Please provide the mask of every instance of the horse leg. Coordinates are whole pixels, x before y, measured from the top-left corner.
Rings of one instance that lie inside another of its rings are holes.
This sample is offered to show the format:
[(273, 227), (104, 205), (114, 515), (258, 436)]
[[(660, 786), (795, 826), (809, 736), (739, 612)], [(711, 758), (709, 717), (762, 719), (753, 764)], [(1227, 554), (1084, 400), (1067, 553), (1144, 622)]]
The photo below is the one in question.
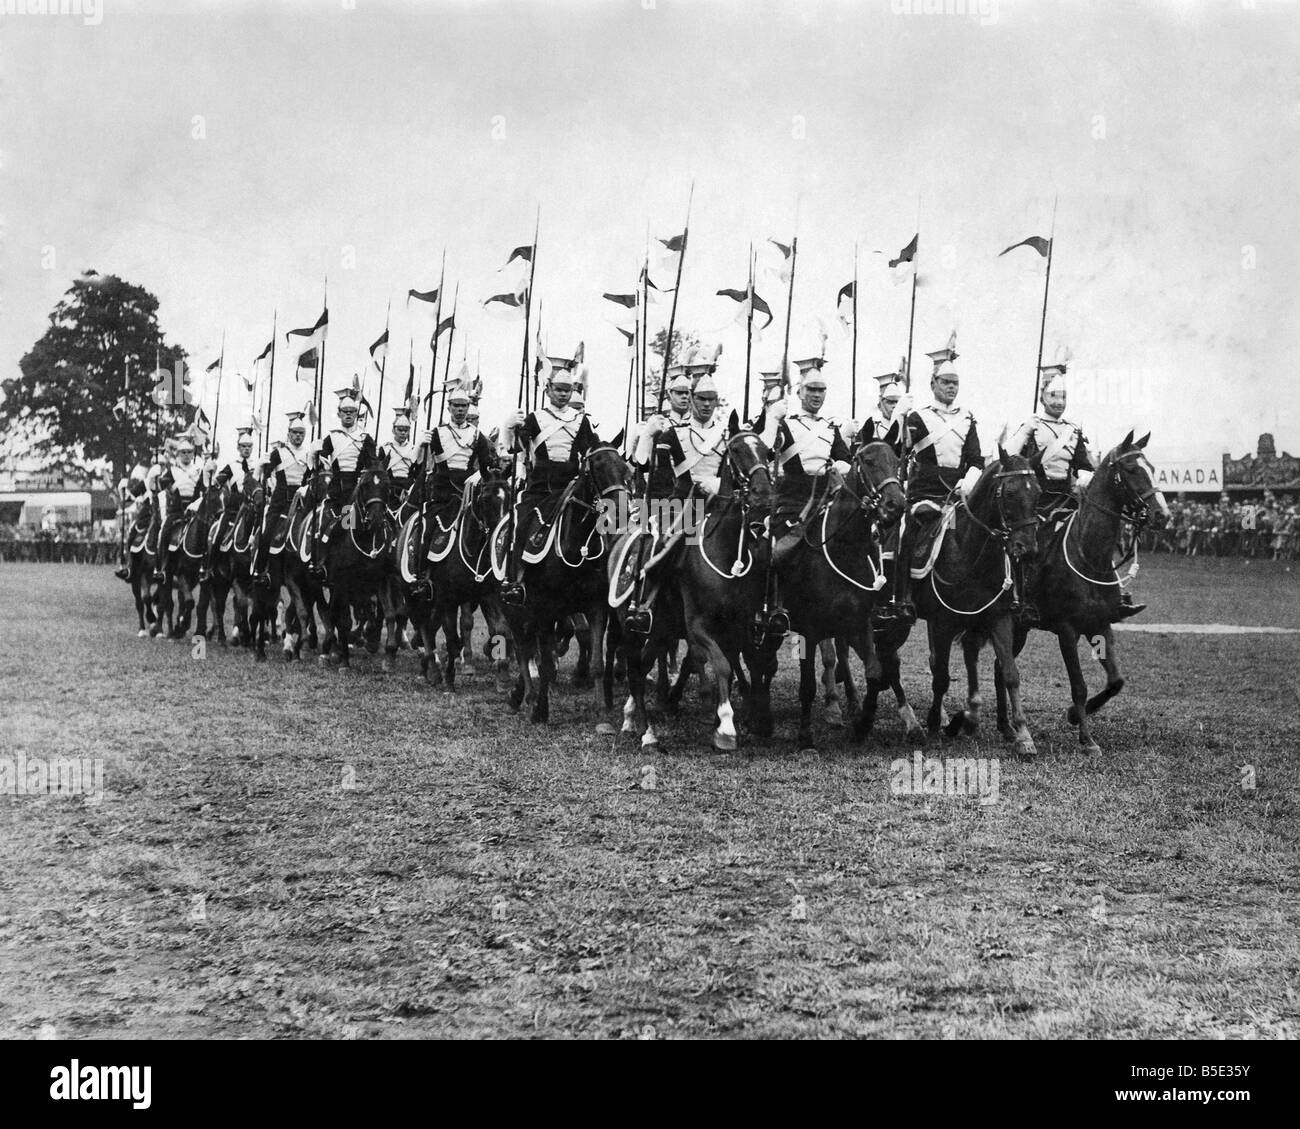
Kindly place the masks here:
[(475, 673), (475, 661), (472, 642), (473, 637), (475, 604), (473, 600), (466, 600), (459, 607), (459, 634), (463, 642), (463, 653), (462, 658), (463, 676), (467, 678), (473, 677)]
[(515, 649), (518, 672), (515, 688), (509, 694), (509, 705), (513, 712), (518, 712), (527, 699), (535, 696), (532, 673), (532, 666), (537, 646), (537, 628), (530, 624), (523, 632), (514, 634)]
[[(679, 705), (690, 677), (694, 669), (692, 651), (688, 643), (684, 657), (677, 666), (676, 675), (672, 685), (666, 696), (667, 708), (674, 713)], [(675, 658), (675, 646), (668, 657)], [(669, 661), (668, 665), (669, 669), (673, 664)]]
[(1020, 674), (1015, 652), (1013, 628), (1009, 618), (1001, 618), (995, 622), (991, 635), (991, 640), (997, 657), (1002, 665), (1012, 713), (1011, 721), (1015, 732), (1015, 745), (1017, 754), (1024, 757), (1036, 756), (1037, 751), (1032, 736), (1029, 731), (1023, 709), (1020, 690)]
[(646, 696), (648, 656), (651, 650), (649, 645), (643, 646), (633, 642), (626, 650), (626, 673), (629, 695), (624, 707), (623, 733), (641, 733), (641, 747), (652, 748), (658, 746), (658, 739), (653, 728), (646, 702)]
[(589, 619), (587, 626), (580, 630), (575, 628), (574, 635), (578, 645), (578, 659), (573, 676), (572, 683), (575, 689), (589, 689), (595, 684), (591, 674), (594, 650), (593, 641), (593, 628)]
[(461, 654), (463, 643), (459, 629), (459, 610), (454, 603), (440, 600), (438, 608), (441, 617), (447, 657), (444, 688), (447, 693), (455, 693), (456, 662)]
[(1066, 624), (1056, 631), (1058, 642), (1069, 680), (1072, 704), (1066, 717), (1079, 727), (1080, 751), (1095, 754), (1100, 753), (1100, 748), (1092, 738), (1086, 708), (1088, 693), (1087, 683), (1078, 652), (1079, 632)]
[(1015, 734), (1009, 722), (1008, 707), (1008, 697), (1006, 688), (1004, 672), (1000, 660), (995, 658), (994, 665), (994, 686), (995, 690), (997, 729), (1004, 739), (1008, 741), (1014, 739)]
[(929, 639), (929, 664), (932, 680), (932, 700), (927, 719), (927, 730), (932, 735), (937, 735), (940, 729), (943, 712), (943, 699), (950, 684), (949, 663), (953, 637), (931, 621), (927, 620), (927, 632)]
[(966, 708), (958, 712), (949, 723), (945, 730), (947, 737), (954, 737), (960, 732), (967, 736), (973, 736), (978, 732), (979, 712), (982, 705), (982, 696), (979, 691), (979, 658), (981, 643), (968, 632), (963, 635), (961, 643), (967, 675), (968, 692)]
[(811, 718), (813, 702), (816, 696), (816, 679), (814, 669), (814, 659), (805, 649), (800, 656), (800, 720), (797, 741), (800, 751), (815, 752), (816, 749), (811, 730)]
[[(869, 620), (867, 626), (850, 639), (851, 646), (863, 664), (866, 679), (879, 685), (883, 669), (881, 662), (875, 651)], [(872, 701), (864, 701), (861, 711), (854, 714), (853, 735), (859, 741), (865, 741), (870, 734), (875, 722), (876, 702)], [(846, 684), (851, 678), (851, 672), (845, 662)]]
[(843, 724), (843, 714), (836, 686), (836, 671), (838, 663), (836, 640), (828, 637), (820, 641), (818, 648), (822, 663), (821, 681), (823, 689), (823, 701), (827, 725), (834, 728), (840, 728)]
[(537, 696), (531, 715), (531, 720), (538, 724), (549, 723), (549, 690), (556, 679), (555, 638), (553, 621), (538, 627), (536, 653), (539, 677), (538, 678)]
[(1105, 688), (1087, 702), (1086, 713), (1091, 714), (1098, 710), (1113, 697), (1122, 691), (1125, 681), (1121, 674), (1111, 626), (1107, 625), (1103, 630), (1103, 643), (1101, 651), (1096, 656), (1106, 673), (1107, 681)]

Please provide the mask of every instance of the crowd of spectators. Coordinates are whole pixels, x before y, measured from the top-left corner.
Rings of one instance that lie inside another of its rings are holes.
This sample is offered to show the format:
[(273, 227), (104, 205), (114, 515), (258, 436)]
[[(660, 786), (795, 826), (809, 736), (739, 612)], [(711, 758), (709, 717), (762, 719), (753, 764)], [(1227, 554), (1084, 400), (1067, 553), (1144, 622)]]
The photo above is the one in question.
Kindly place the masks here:
[(117, 522), (111, 518), (97, 521), (45, 523), (38, 527), (0, 523), (0, 562), (57, 562), (117, 565), (119, 553), (119, 534)]
[(1262, 500), (1234, 501), (1225, 492), (1216, 503), (1190, 501), (1184, 496), (1169, 502), (1170, 520), (1160, 533), (1147, 532), (1142, 539), (1148, 551), (1176, 553), (1188, 556), (1225, 556), (1293, 560), (1300, 556), (1300, 502), (1294, 497), (1265, 492)]

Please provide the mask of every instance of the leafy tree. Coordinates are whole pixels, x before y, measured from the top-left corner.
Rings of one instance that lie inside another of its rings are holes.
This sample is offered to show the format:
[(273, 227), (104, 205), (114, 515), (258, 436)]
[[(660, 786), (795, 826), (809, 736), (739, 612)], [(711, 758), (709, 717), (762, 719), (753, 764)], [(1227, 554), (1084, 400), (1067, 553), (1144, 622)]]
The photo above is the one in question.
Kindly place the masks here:
[(185, 427), (194, 413), (173, 377), (154, 397), (159, 382), (156, 365), (172, 373), (183, 370), (186, 354), (180, 347), (166, 343), (157, 321), (158, 299), (148, 291), (118, 277), (88, 271), (72, 285), (50, 314), (49, 327), (20, 362), (21, 376), (1, 382), (0, 425), (29, 438), (29, 451), (48, 457), (51, 465), (108, 460), (118, 464), (145, 460), (165, 436)]
[[(684, 358), (700, 347), (701, 343), (698, 337), (695, 333), (674, 328), (673, 339), (672, 356), (674, 363), (682, 363)], [(650, 350), (662, 360), (664, 355), (667, 338), (667, 330), (664, 326), (655, 334), (650, 343)]]

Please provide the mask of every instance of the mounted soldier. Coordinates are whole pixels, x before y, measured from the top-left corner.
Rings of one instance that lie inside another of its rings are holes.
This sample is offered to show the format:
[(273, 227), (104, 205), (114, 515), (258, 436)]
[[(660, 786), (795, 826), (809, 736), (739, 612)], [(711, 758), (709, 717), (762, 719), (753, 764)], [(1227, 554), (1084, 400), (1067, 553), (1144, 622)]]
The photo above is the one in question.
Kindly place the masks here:
[(274, 442), (272, 451), (261, 460), (263, 488), (273, 477), (274, 483), (264, 514), (263, 523), (253, 567), (255, 583), (262, 586), (270, 585), (268, 557), (278, 539), (281, 521), (289, 514), (291, 503), (310, 475), (312, 451), (306, 442), (306, 428), (303, 411), (289, 411), (287, 415), (288, 421), (286, 442)]
[[(717, 417), (718, 393), (713, 377), (714, 363), (700, 363), (672, 367), (667, 392), (670, 405), (669, 412), (652, 414), (644, 422), (633, 445), (631, 463), (646, 474), (646, 499), (658, 503), (670, 498), (686, 499), (693, 491), (706, 498), (718, 494), (722, 462), (729, 437), (724, 423)], [(646, 577), (641, 561), (655, 549), (654, 542), (676, 535), (678, 531), (657, 527), (642, 530), (641, 542), (633, 566), (637, 571), (636, 585), (624, 621), (629, 630), (647, 635), (651, 629), (653, 597), (646, 603)]]
[(210, 575), (213, 554), (217, 551), (220, 543), (234, 524), (242, 499), (242, 493), (247, 476), (254, 473), (256, 464), (253, 460), (254, 427), (250, 425), (237, 428), (236, 455), (216, 471), (211, 480), (228, 488), (222, 513), (215, 528), (208, 540), (203, 562), (199, 575), (199, 581), (206, 581)]
[(898, 456), (902, 457), (904, 447), (903, 422), (897, 411), (903, 392), (902, 385), (898, 383), (898, 373), (887, 373), (876, 377), (879, 387), (879, 396), (876, 408), (865, 418), (856, 430), (852, 443), (857, 446), (876, 441), (887, 442)]
[[(1092, 477), (1095, 465), (1081, 427), (1065, 418), (1067, 402), (1066, 363), (1041, 366), (1040, 409), (1014, 431), (1006, 446), (1007, 452), (1029, 458), (1041, 466), (1043, 488), (1039, 509), (1044, 521), (1043, 533), (1049, 540), (1059, 523), (1079, 508), (1078, 491), (1087, 486)], [(1121, 594), (1118, 620), (1137, 614), (1146, 607), (1134, 605), (1131, 593), (1124, 589)], [(1039, 621), (1038, 609), (1027, 600), (1023, 605), (1020, 620), (1026, 626), (1036, 626)]]
[(323, 437), (315, 453), (314, 466), (318, 470), (324, 467), (327, 476), (322, 519), (311, 549), (311, 572), (316, 579), (324, 582), (326, 575), (324, 561), (325, 549), (345, 504), (355, 488), (360, 472), (375, 460), (375, 442), (358, 421), (360, 392), (354, 385), (334, 390), (339, 400), (338, 410), (339, 425)]
[(935, 364), (931, 382), (932, 404), (911, 411), (908, 396), (904, 395), (895, 410), (904, 412), (905, 443), (910, 455), (907, 476), (907, 523), (901, 536), (895, 600), (884, 608), (882, 618), (915, 621), (915, 610), (910, 601), (911, 566), (915, 554), (932, 546), (945, 505), (963, 483), (972, 483), (984, 466), (976, 420), (968, 409), (955, 406), (961, 380), (953, 363), (957, 355), (952, 345), (929, 355)]
[(172, 531), (185, 515), (197, 512), (202, 478), (202, 468), (195, 458), (193, 441), (186, 434), (174, 440), (175, 462), (170, 465), (156, 464), (153, 487), (160, 497), (162, 513), (158, 545), (158, 560), (152, 579), (157, 582), (164, 581), (170, 554), (168, 542)]
[(389, 474), (390, 498), (400, 499), (408, 489), (413, 478), (413, 470), (418, 452), (412, 436), (411, 408), (404, 406), (394, 409), (393, 431), (392, 439), (379, 450), (379, 460)]
[[(767, 405), (755, 424), (764, 444), (774, 452), (779, 470), (773, 514), (771, 567), (774, 571), (794, 552), (802, 540), (807, 522), (826, 500), (833, 487), (850, 468), (851, 454), (836, 424), (820, 414), (826, 398), (827, 384), (823, 373), (824, 357), (815, 357), (795, 362), (800, 370), (799, 407), (791, 413), (783, 397)], [(775, 598), (766, 629), (772, 633), (783, 634), (789, 629), (788, 615)]]
[(437, 426), (420, 446), (415, 455), (412, 474), (423, 486), (423, 538), (414, 590), (428, 598), (433, 595), (429, 575), (429, 556), (433, 550), (437, 531), (449, 531), (457, 520), (469, 479), (498, 464), (496, 456), (489, 441), (469, 419), (472, 402), (469, 392), (459, 381), (447, 394), (448, 421)]
[(572, 361), (549, 358), (553, 369), (547, 384), (547, 404), (530, 413), (518, 411), (508, 418), (503, 428), (501, 443), (502, 453), (508, 456), (520, 451), (524, 453), (528, 468), (525, 488), (518, 498), (515, 509), (514, 534), (502, 596), (503, 602), (517, 606), (524, 604), (526, 593), (521, 576), (524, 552), (532, 541), (542, 542), (553, 518), (560, 494), (577, 476), (581, 458), (600, 442), (588, 419), (569, 405), (573, 387)]
[[(118, 487), (119, 504), (124, 528), (128, 530), (132, 527), (148, 497), (148, 490), (146, 484), (146, 468), (137, 464), (127, 477), (120, 480)], [(122, 559), (120, 567), (113, 574), (129, 584), (131, 580), (131, 567), (127, 556), (129, 549), (128, 542), (129, 538), (124, 536), (122, 543)]]

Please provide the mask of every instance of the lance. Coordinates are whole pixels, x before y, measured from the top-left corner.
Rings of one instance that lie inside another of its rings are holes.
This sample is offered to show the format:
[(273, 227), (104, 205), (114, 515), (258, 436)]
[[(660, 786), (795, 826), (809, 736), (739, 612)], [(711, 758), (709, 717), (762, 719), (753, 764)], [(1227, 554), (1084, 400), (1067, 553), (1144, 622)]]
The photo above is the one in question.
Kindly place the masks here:
[(215, 446), (217, 438), (217, 431), (219, 423), (219, 412), (224, 369), (224, 354), (226, 335), (226, 331), (223, 327), (221, 349), (218, 364), (218, 377), (211, 438)]
[(531, 327), (531, 306), (537, 254), (540, 223), (540, 204), (537, 210), (535, 226), (534, 240), (530, 257), (528, 285), (525, 297), (525, 322), (521, 358), (521, 395), (523, 408), (527, 413), (533, 409), (528, 369), (529, 335)]
[[(128, 430), (130, 425), (129, 404), (130, 382), (130, 357), (126, 356), (124, 360), (123, 413), (121, 422), (122, 432), (121, 452), (122, 458), (122, 471), (121, 480), (128, 480)], [(119, 489), (120, 564), (126, 565), (125, 536), (126, 501), (125, 496)]]
[(754, 297), (754, 281), (755, 261), (752, 240), (749, 247), (749, 268), (747, 302), (748, 306), (745, 372), (742, 421), (747, 422), (750, 418), (749, 410), (752, 346), (752, 332)]
[(458, 291), (459, 283), (457, 283), (454, 293), (452, 316), (452, 324), (450, 328), (448, 340), (447, 358), (439, 410), (439, 426), (442, 426), (444, 420), (447, 397), (449, 392), (450, 370), (452, 362), (454, 340), (456, 328), (455, 316), (458, 305)]
[(386, 308), (384, 354), (381, 360), (379, 372), (379, 390), (377, 400), (375, 434), (376, 448), (378, 448), (378, 439), (382, 416), (382, 404), (384, 388), (384, 377), (389, 346), (388, 337), (391, 312), (391, 295)]
[[(904, 369), (904, 389), (910, 393), (911, 371), (913, 351), (915, 307), (917, 284), (919, 273), (919, 235), (920, 203), (918, 198), (918, 210), (916, 248), (912, 260), (913, 278), (912, 282), (909, 319), (908, 346)], [(905, 504), (900, 525), (891, 583), (891, 603), (896, 603), (900, 586), (899, 582), (902, 568), (910, 568), (910, 562), (904, 559), (904, 535), (908, 521), (908, 512)], [(907, 492), (910, 466), (911, 438), (906, 413), (898, 421), (902, 452), (899, 467), (899, 483), (905, 497)]]
[(851, 388), (851, 407), (850, 418), (856, 420), (857, 413), (856, 406), (856, 374), (858, 351), (858, 264), (859, 252), (858, 245), (855, 241), (855, 255), (852, 298), (852, 323)]
[[(156, 395), (152, 397), (154, 406), (152, 414), (153, 448), (154, 462), (158, 461), (161, 446), (160, 442), (161, 418), (160, 405)], [(155, 377), (161, 368), (160, 344), (156, 343), (155, 350)]]
[[(639, 321), (634, 322), (632, 346), (629, 359), (629, 371), (625, 404), (624, 423), (622, 433), (626, 438), (630, 437), (631, 405), (634, 386), (636, 382), (636, 366), (638, 354), (640, 332)], [(634, 444), (627, 449), (634, 450)]]
[(1036, 409), (1038, 404), (1040, 388), (1048, 294), (1048, 290), (1050, 283), (1050, 275), (1054, 245), (1054, 232), (1058, 198), (1054, 197), (1052, 224), (1048, 242), (1048, 249), (1042, 309), (1040, 323), (1040, 338), (1038, 348), (1037, 365), (1035, 371), (1035, 379), (1034, 398), (1032, 408)]
[(694, 186), (692, 182), (688, 198), (688, 205), (682, 239), (682, 245), (679, 256), (676, 278), (665, 344), (663, 365), (660, 376), (657, 410), (662, 413), (664, 405), (669, 368), (671, 361), (675, 316), (680, 289), (686, 249), (688, 244), (689, 228)]
[[(323, 404), (325, 360), (325, 339), (323, 335), (320, 345), (315, 385), (316, 422), (315, 429), (315, 437), (319, 438), (323, 428)], [(328, 280), (326, 274), (324, 286), (323, 312), (328, 323)], [(326, 336), (328, 331), (326, 327)]]
[(445, 283), (445, 261), (446, 255), (444, 247), (438, 292), (437, 308), (435, 312), (435, 326), (431, 346), (432, 353), (429, 398), (426, 403), (426, 431), (432, 427), (432, 398), (436, 385), (439, 327), (441, 323), (441, 313), (443, 302), (443, 291)]
[[(274, 370), (276, 347), (276, 338), (278, 330), (278, 307), (273, 312), (273, 334), (271, 342), (270, 370), (268, 376), (268, 388), (266, 404), (266, 418), (264, 428), (264, 450), (269, 450), (270, 446), (269, 434), (273, 403)], [(214, 422), (214, 436), (216, 427)]]
[(792, 237), (791, 252), (791, 272), (788, 290), (787, 307), (787, 314), (784, 337), (782, 367), (782, 382), (781, 386), (784, 392), (788, 393), (790, 389), (789, 356), (789, 344), (791, 327), (793, 294), (795, 281), (795, 273), (797, 265), (797, 234)]

